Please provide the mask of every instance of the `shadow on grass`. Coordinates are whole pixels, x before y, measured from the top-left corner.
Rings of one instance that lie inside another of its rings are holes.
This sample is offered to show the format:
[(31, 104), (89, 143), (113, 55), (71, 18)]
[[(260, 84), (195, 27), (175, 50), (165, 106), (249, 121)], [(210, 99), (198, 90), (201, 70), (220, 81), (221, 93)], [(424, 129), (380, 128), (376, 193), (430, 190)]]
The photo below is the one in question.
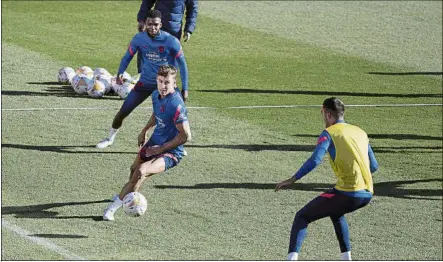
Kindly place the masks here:
[[(2, 89), (1, 94), (7, 96), (55, 96), (59, 97), (80, 98), (87, 98), (101, 100), (122, 100), (117, 96), (111, 95), (106, 95), (100, 98), (94, 98), (90, 97), (86, 94), (82, 95), (80, 95), (74, 92), (71, 86), (59, 86), (57, 87), (48, 87), (42, 91), (46, 91), (44, 92), (40, 92), (21, 90), (3, 90)], [(51, 83), (53, 82), (48, 82)]]
[(418, 75), (443, 75), (443, 72), (368, 72), (368, 74), (377, 75), (384, 75), (397, 76), (401, 76)]
[[(132, 152), (110, 151), (103, 151), (103, 149), (95, 149), (94, 145), (83, 145), (75, 146), (43, 146), (31, 145), (9, 144), (2, 144), (1, 147), (4, 148), (11, 148), (29, 150), (34, 150), (48, 152), (66, 153), (73, 154), (137, 154), (136, 150)], [(84, 151), (74, 150), (78, 148), (91, 148), (95, 150), (93, 151)]]
[[(251, 144), (226, 145), (220, 144), (200, 145), (190, 144), (184, 146), (187, 148), (209, 148), (224, 149), (243, 150), (252, 152), (265, 151), (284, 151), (307, 152), (311, 152), (315, 149), (315, 145), (275, 145), (271, 144), (267, 145)], [(74, 146), (44, 146), (30, 145), (8, 144), (1, 144), (2, 148), (11, 148), (27, 150), (34, 150), (46, 152), (52, 152), (74, 154), (137, 154), (137, 152), (107, 151), (96, 149), (94, 145)], [(375, 153), (440, 153), (443, 148), (442, 146), (398, 146), (396, 147), (393, 146), (389, 147), (372, 147)], [(95, 151), (89, 151), (75, 150), (78, 148), (93, 148)]]
[(88, 236), (82, 235), (64, 234), (31, 234), (33, 235), (28, 235), (30, 236), (42, 238), (88, 238)]
[(17, 218), (39, 218), (62, 219), (71, 219), (75, 218), (84, 219), (91, 219), (95, 221), (103, 221), (102, 216), (58, 216), (58, 212), (48, 210), (48, 209), (66, 206), (82, 205), (111, 202), (111, 199), (105, 199), (103, 200), (93, 201), (75, 202), (71, 202), (53, 203), (33, 205), (23, 206), (3, 206), (1, 211), (2, 215), (13, 215)]
[[(264, 151), (268, 150), (279, 151), (290, 151), (311, 152), (315, 149), (315, 145), (265, 145), (251, 144), (229, 145), (216, 144), (210, 145), (195, 145), (189, 144), (184, 147), (191, 148), (209, 148), (226, 149), (230, 149), (250, 151), (256, 152), (257, 151)], [(442, 146), (393, 146), (389, 147), (372, 147), (373, 151), (377, 153), (442, 153), (441, 151), (443, 148)]]
[[(405, 185), (409, 185), (419, 183), (438, 182), (442, 183), (443, 179), (439, 178), (434, 179), (413, 180), (397, 181), (392, 181), (376, 183), (374, 185), (375, 196), (379, 196), (399, 198), (410, 199), (433, 200), (441, 200), (442, 194), (442, 189), (408, 189), (404, 188)], [(156, 185), (155, 188), (162, 189), (216, 189), (220, 188), (229, 189), (250, 189), (273, 190), (275, 189), (277, 183), (203, 183), (192, 186), (168, 185)], [(294, 183), (288, 190), (322, 192), (334, 186), (333, 185), (324, 183)]]
[[(429, 136), (425, 135), (409, 134), (368, 134), (368, 137), (372, 139), (383, 139), (404, 140), (434, 140), (443, 141), (443, 137), (439, 136)], [(312, 134), (296, 134), (291, 136), (300, 137), (306, 137), (319, 138), (319, 133), (318, 135)]]
[(46, 82), (27, 82), (27, 84), (40, 85), (56, 85), (58, 86), (65, 85), (61, 83), (56, 81), (52, 82), (48, 82), (50, 81)]
[(221, 93), (232, 93), (236, 94), (241, 93), (247, 93), (270, 94), (285, 94), (312, 95), (316, 95), (327, 96), (325, 95), (334, 96), (349, 96), (372, 97), (384, 97), (407, 98), (420, 98), (424, 97), (435, 98), (439, 98), (443, 97), (442, 93), (428, 94), (419, 93), (417, 94), (402, 94), (380, 93), (372, 93), (354, 92), (332, 91), (323, 91), (301, 90), (287, 90), (253, 89), (227, 89), (225, 90), (196, 90), (196, 92)]
[(190, 148), (209, 148), (226, 149), (230, 149), (250, 151), (263, 151), (267, 150), (282, 151), (312, 151), (316, 148), (315, 147), (314, 145), (276, 145), (270, 144), (268, 145), (250, 144), (224, 145), (222, 144), (202, 145), (198, 145), (188, 144), (190, 145), (185, 145), (185, 147)]

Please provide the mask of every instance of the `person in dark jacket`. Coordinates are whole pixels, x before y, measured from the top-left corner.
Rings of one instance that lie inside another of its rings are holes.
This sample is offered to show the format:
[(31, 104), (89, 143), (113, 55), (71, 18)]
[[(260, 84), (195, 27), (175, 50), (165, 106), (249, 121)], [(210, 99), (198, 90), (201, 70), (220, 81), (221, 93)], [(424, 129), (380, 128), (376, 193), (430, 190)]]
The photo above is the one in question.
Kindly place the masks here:
[[(195, 29), (198, 11), (198, 0), (143, 0), (137, 15), (138, 27), (139, 32), (143, 31), (148, 11), (154, 8), (162, 13), (162, 29), (174, 36), (180, 41), (183, 33), (185, 42), (189, 41), (191, 36)], [(142, 71), (141, 64), (142, 66), (141, 57), (138, 53), (137, 58), (137, 66), (139, 74)], [(184, 27), (182, 23), (184, 13), (186, 21)]]

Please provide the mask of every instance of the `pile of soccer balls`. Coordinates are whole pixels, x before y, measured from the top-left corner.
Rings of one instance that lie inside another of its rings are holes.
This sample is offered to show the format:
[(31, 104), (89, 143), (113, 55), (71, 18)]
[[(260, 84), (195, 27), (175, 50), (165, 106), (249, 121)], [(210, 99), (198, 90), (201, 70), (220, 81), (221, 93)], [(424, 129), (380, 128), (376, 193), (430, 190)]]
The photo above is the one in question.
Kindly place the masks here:
[(139, 79), (140, 75), (132, 77), (126, 72), (124, 71), (122, 85), (116, 84), (116, 76), (112, 76), (105, 68), (96, 68), (93, 70), (87, 66), (81, 66), (75, 70), (70, 67), (64, 67), (59, 70), (58, 75), (58, 81), (63, 84), (70, 84), (75, 92), (81, 95), (86, 94), (94, 98), (99, 98), (105, 95), (114, 93), (118, 95), (120, 98), (125, 99), (129, 93), (133, 88)]

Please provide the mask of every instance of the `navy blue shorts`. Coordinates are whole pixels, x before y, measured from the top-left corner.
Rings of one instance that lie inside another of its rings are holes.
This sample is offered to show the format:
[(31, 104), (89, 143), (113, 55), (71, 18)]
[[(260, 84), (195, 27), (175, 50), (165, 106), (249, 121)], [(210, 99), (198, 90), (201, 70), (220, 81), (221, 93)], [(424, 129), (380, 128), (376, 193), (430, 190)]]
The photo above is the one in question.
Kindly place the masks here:
[(128, 95), (124, 101), (124, 102), (120, 109), (120, 113), (122, 113), (125, 117), (129, 115), (132, 111), (149, 97), (152, 93), (154, 91), (158, 88), (156, 84), (145, 84), (139, 81), (134, 87)]
[(165, 170), (171, 169), (172, 168), (176, 166), (180, 162), (180, 158), (178, 158), (174, 155), (172, 153), (166, 152), (163, 153), (158, 155), (152, 155), (148, 157), (146, 157), (146, 149), (150, 147), (155, 145), (150, 141), (149, 141), (139, 150), (138, 154), (141, 160), (145, 162), (155, 159), (163, 158), (165, 162)]

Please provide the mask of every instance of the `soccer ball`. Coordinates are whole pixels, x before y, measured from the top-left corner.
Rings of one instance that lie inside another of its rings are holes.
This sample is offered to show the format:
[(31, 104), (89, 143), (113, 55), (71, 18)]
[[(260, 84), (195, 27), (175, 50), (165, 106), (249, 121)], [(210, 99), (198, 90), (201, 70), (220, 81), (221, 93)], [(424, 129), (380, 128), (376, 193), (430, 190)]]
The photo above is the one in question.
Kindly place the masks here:
[(75, 72), (78, 75), (85, 75), (89, 78), (93, 78), (94, 71), (91, 68), (87, 66), (81, 66), (77, 68)]
[(120, 98), (125, 99), (131, 91), (135, 85), (130, 82), (123, 82), (123, 84), (121, 85), (115, 84), (113, 87), (114, 91)]
[(140, 78), (140, 74), (138, 74), (133, 76), (132, 75), (130, 82), (131, 80), (131, 83), (135, 85), (139, 80)]
[(65, 84), (70, 83), (75, 75), (75, 71), (70, 67), (64, 67), (60, 69), (58, 73), (58, 82)]
[(95, 80), (99, 80), (100, 81), (104, 84), (105, 88), (105, 90), (104, 94), (107, 94), (111, 92), (112, 88), (112, 76), (109, 74), (102, 74), (94, 77)]
[(95, 68), (93, 72), (93, 77), (96, 78), (100, 76), (106, 75), (107, 76), (111, 77), (111, 74), (104, 68)]
[(127, 215), (135, 217), (143, 215), (146, 212), (147, 208), (147, 201), (146, 199), (141, 193), (137, 192), (131, 192), (126, 195), (123, 199), (123, 209), (124, 211)]
[(94, 80), (89, 81), (87, 89), (87, 93), (90, 97), (97, 98), (102, 97), (105, 93), (105, 89), (106, 91), (105, 84), (101, 81), (96, 79), (92, 79)]
[(88, 85), (91, 80), (92, 79), (83, 74), (79, 75), (75, 75), (72, 79), (71, 85), (74, 90), (77, 94), (83, 94), (87, 93), (88, 87)]

